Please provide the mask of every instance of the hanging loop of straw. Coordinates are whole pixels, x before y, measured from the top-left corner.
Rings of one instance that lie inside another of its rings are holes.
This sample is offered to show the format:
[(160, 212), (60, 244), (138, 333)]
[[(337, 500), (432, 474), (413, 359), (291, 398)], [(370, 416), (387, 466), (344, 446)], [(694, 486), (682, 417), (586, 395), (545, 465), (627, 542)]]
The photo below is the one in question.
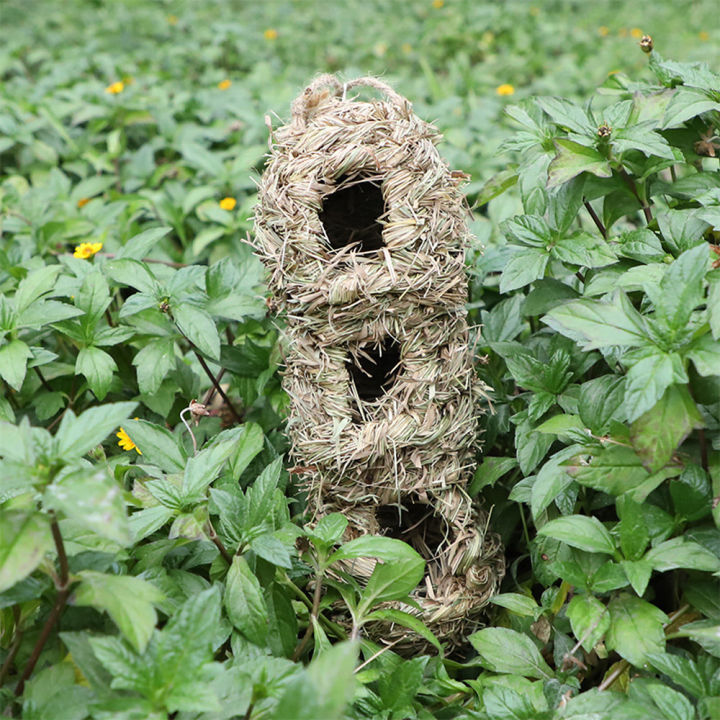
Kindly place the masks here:
[(333, 74), (323, 74), (315, 78), (293, 102), (291, 106), (292, 122), (295, 127), (303, 129), (306, 125), (312, 110), (318, 106), (330, 94), (345, 97), (348, 90), (355, 87), (370, 87), (382, 92), (390, 102), (402, 108), (410, 107), (408, 101), (388, 84), (377, 78), (370, 76), (355, 79), (342, 84)]

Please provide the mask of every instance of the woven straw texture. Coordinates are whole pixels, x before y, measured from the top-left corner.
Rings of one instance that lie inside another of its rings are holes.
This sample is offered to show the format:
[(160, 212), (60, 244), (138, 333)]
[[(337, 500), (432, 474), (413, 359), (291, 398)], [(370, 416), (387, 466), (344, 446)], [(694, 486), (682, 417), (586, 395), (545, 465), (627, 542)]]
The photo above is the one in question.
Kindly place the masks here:
[[(362, 532), (393, 534), (376, 519), (378, 509), (395, 504), (399, 509), (412, 496), (414, 507), (428, 502), (429, 518), (440, 518), (446, 537), (436, 548), (417, 548), (428, 562), (428, 577), (422, 603), (442, 636), (457, 637), (462, 618), (474, 615), (494, 590), (502, 569), (497, 540), (482, 527), (484, 520), (472, 509), (463, 489), (473, 470), (479, 416), (485, 411), (486, 387), (477, 379), (465, 307), (468, 294), (463, 255), (469, 239), (467, 206), (460, 186), (467, 176), (449, 170), (437, 151), (438, 132), (414, 114), (408, 101), (373, 77), (342, 84), (332, 76), (320, 76), (292, 105), (292, 121), (271, 134), (271, 152), (260, 186), (255, 218), (255, 245), (269, 272), (274, 306), (284, 316), (286, 347), (284, 386), (291, 399), (287, 428), (296, 462), (312, 471), (307, 475), (309, 514), (316, 517), (336, 509), (350, 518), (349, 537)], [(350, 94), (358, 86), (369, 86), (384, 93), (383, 100), (361, 101)]]

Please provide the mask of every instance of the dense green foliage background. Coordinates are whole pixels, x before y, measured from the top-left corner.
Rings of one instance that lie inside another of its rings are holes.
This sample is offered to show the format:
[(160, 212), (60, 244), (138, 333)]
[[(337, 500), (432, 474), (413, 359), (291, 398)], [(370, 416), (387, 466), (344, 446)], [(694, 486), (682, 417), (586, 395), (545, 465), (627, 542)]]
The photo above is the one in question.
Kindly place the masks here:
[[(39, 719), (128, 718), (487, 718), (494, 720), (533, 718), (720, 718), (720, 273), (719, 77), (696, 60), (718, 69), (720, 52), (716, 2), (601, 3), (359, 2), (82, 2), (5, 2), (0, 9), (0, 671), (0, 703), (11, 716)], [(483, 630), (473, 633), (465, 650), (448, 658), (422, 623), (399, 614), (393, 618), (436, 644), (432, 654), (405, 659), (364, 639), (362, 627), (383, 615), (382, 603), (407, 596), (422, 576), (422, 561), (410, 547), (385, 537), (342, 543), (342, 516), (305, 529), (296, 473), (286, 471), (277, 323), (268, 315), (262, 269), (245, 242), (268, 137), (306, 82), (320, 71), (381, 74), (444, 132), (443, 156), (468, 174), (477, 243), (469, 252), (471, 318), (483, 325), (478, 372), (496, 390), (472, 493), (486, 505), (507, 547), (508, 575)], [(383, 561), (366, 588), (328, 573), (339, 560), (365, 556)], [(352, 642), (335, 614), (344, 602), (352, 617)], [(642, 33), (651, 33), (656, 50), (648, 56), (638, 48)]]

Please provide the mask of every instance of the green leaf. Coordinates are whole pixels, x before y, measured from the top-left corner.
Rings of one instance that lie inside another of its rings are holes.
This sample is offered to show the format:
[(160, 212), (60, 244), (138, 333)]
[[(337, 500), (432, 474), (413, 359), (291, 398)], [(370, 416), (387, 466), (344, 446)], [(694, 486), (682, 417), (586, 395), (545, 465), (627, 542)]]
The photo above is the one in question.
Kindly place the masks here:
[(507, 608), (512, 613), (519, 616), (537, 618), (543, 611), (531, 596), (518, 593), (503, 593), (489, 598), (492, 604)]
[(405, 543), (397, 539), (381, 536), (363, 535), (344, 544), (328, 558), (328, 565), (343, 560), (350, 560), (359, 558), (372, 557), (387, 563), (401, 562), (409, 560), (414, 560), (419, 556), (415, 550)]
[(644, 263), (653, 262), (662, 262), (666, 254), (656, 234), (647, 228), (638, 228), (623, 234), (620, 239), (620, 254), (624, 256)]
[(636, 452), (649, 472), (654, 473), (670, 461), (675, 451), (694, 428), (702, 426), (702, 418), (691, 396), (687, 386), (671, 385), (665, 392), (661, 399), (650, 409), (633, 422), (630, 429), (631, 441)]
[(716, 276), (709, 276), (709, 285), (707, 302), (708, 314), (708, 318), (713, 339), (720, 340), (720, 275)]
[(73, 460), (82, 456), (101, 442), (122, 423), (127, 419), (136, 406), (136, 402), (120, 402), (106, 404), (86, 410), (78, 417), (69, 409), (62, 418), (56, 437), (59, 456), (67, 460)]
[(14, 297), (16, 309), (19, 315), (36, 300), (45, 294), (53, 290), (58, 276), (62, 268), (60, 265), (48, 265), (32, 271), (19, 283)]
[(516, 169), (506, 169), (498, 173), (487, 181), (480, 191), (475, 201), (475, 206), (480, 207), (484, 205), (494, 198), (502, 194), (508, 189), (516, 184), (518, 179), (518, 174)]
[(619, 445), (609, 445), (608, 447), (594, 451), (589, 459), (582, 455), (575, 456), (566, 465), (566, 470), (579, 484), (613, 495), (620, 495), (641, 485), (649, 476), (648, 471), (643, 467), (642, 462), (633, 449)]
[(653, 570), (651, 565), (644, 560), (637, 560), (635, 561), (628, 560), (620, 562), (626, 576), (632, 587), (640, 598), (645, 593)]
[(103, 467), (89, 468), (84, 467), (61, 477), (47, 487), (43, 500), (44, 506), (59, 511), (66, 517), (101, 537), (107, 538), (122, 545), (129, 545), (130, 537), (122, 491)]
[(647, 659), (654, 668), (668, 677), (675, 683), (696, 698), (700, 699), (709, 693), (707, 684), (694, 661), (680, 655), (664, 652), (648, 653)]
[(324, 551), (341, 541), (344, 532), (348, 525), (348, 519), (341, 513), (335, 512), (321, 518), (317, 523), (310, 534), (316, 544), (320, 545)]
[(669, 620), (663, 611), (642, 599), (626, 594), (622, 594), (611, 601), (609, 605), (611, 624), (606, 636), (606, 644), (609, 650), (616, 650), (625, 660), (638, 667), (643, 667), (647, 663), (649, 654), (663, 652), (665, 645), (665, 637), (662, 625)]
[(223, 602), (230, 620), (235, 627), (239, 630), (253, 643), (263, 646), (268, 635), (268, 608), (260, 584), (243, 557), (235, 556), (228, 572)]
[(91, 389), (100, 402), (104, 399), (112, 382), (113, 372), (117, 370), (117, 365), (112, 356), (96, 347), (90, 346), (79, 351), (76, 362), (75, 372), (85, 376)]
[(361, 617), (371, 608), (384, 602), (403, 599), (409, 595), (423, 578), (425, 567), (425, 562), (421, 556), (409, 547), (415, 556), (406, 558), (389, 563), (376, 563), (371, 576), (361, 596), (358, 612)]
[(170, 338), (157, 338), (145, 344), (135, 356), (132, 362), (136, 367), (138, 386), (141, 393), (146, 394), (152, 394), (156, 392), (169, 371), (175, 367), (174, 341)]
[(627, 373), (626, 379), (624, 409), (628, 420), (632, 422), (655, 406), (660, 400), (668, 389), (676, 379), (674, 357), (659, 350), (651, 350), (643, 357), (632, 364)]
[(480, 661), (483, 666), (495, 672), (521, 675), (527, 677), (541, 679), (548, 679), (553, 677), (553, 672), (542, 657), (534, 642), (527, 636), (519, 632), (505, 628), (485, 628), (469, 636), (469, 640), (480, 656)]
[(27, 367), (27, 360), (32, 357), (32, 353), (29, 347), (23, 341), (15, 339), (0, 347), (0, 375), (15, 391), (20, 391), (25, 378)]
[(250, 546), (255, 553), (260, 557), (275, 565), (289, 569), (292, 567), (291, 557), (287, 546), (279, 539), (270, 533), (266, 533), (253, 538), (250, 542)]
[(679, 127), (687, 120), (696, 116), (712, 110), (720, 110), (720, 104), (709, 97), (707, 93), (688, 87), (680, 87), (676, 89), (667, 107), (660, 128), (665, 129)]
[(543, 277), (549, 258), (549, 254), (545, 249), (529, 248), (524, 248), (512, 255), (506, 264), (500, 278), (500, 293), (507, 293), (529, 284), (538, 279)]
[(234, 453), (230, 458), (229, 463), (230, 469), (234, 477), (240, 477), (247, 467), (262, 449), (264, 445), (264, 435), (261, 427), (255, 423), (244, 423), (242, 432), (236, 441), (236, 449)]
[(4, 591), (32, 573), (53, 546), (48, 519), (39, 513), (27, 513), (20, 510), (0, 510), (0, 592)]
[(591, 595), (574, 595), (566, 610), (573, 632), (577, 640), (582, 643), (582, 647), (589, 653), (603, 637), (610, 625), (610, 616), (604, 604)]
[(291, 679), (286, 685), (273, 714), (273, 720), (340, 720), (346, 716), (344, 711), (353, 696), (355, 686), (354, 671), (357, 660), (357, 648), (354, 642), (343, 642), (337, 644), (317, 658), (300, 674)]
[(615, 546), (612, 537), (605, 527), (597, 518), (578, 515), (570, 515), (551, 520), (538, 530), (538, 534), (557, 539), (571, 546), (590, 552), (597, 552), (613, 555), (615, 551)]
[(652, 130), (655, 125), (654, 120), (630, 125), (613, 133), (611, 144), (616, 153), (621, 154), (630, 150), (637, 150), (648, 156), (654, 156), (671, 160), (682, 159), (682, 155), (676, 158), (673, 149), (662, 135)]
[(565, 263), (591, 268), (605, 266), (616, 262), (617, 258), (609, 245), (595, 236), (582, 230), (571, 235), (558, 239), (550, 252), (553, 257)]
[(611, 177), (612, 173), (609, 161), (596, 150), (567, 139), (556, 139), (554, 142), (557, 154), (548, 167), (548, 189), (561, 185), (583, 172), (588, 172), (599, 177)]
[(95, 326), (111, 302), (110, 291), (106, 280), (99, 270), (94, 270), (86, 275), (75, 296), (75, 305), (86, 313), (81, 320), (84, 326), (91, 328)]
[(682, 568), (710, 572), (720, 572), (720, 558), (700, 544), (680, 537), (676, 537), (659, 544), (647, 552), (644, 558), (656, 570), (663, 572), (678, 568)]
[(620, 544), (624, 556), (629, 560), (637, 560), (642, 556), (650, 539), (648, 528), (639, 503), (626, 494), (618, 498), (616, 502), (616, 507), (620, 520), (619, 526)]
[(159, 285), (153, 274), (145, 263), (127, 258), (122, 258), (109, 261), (104, 265), (104, 270), (108, 276), (112, 278), (116, 283), (132, 287), (142, 293), (152, 296), (156, 296), (159, 291)]
[[(692, 343), (684, 355), (693, 362), (698, 373), (703, 376), (707, 377), (712, 376), (720, 376), (720, 342), (714, 340), (709, 334), (705, 334), (698, 340)], [(711, 298), (708, 298), (708, 306), (710, 309)], [(718, 300), (720, 303), (720, 296)]]
[(80, 606), (90, 606), (108, 613), (125, 637), (138, 652), (143, 652), (151, 636), (157, 621), (154, 605), (162, 601), (164, 597), (163, 593), (150, 583), (140, 578), (124, 575), (112, 575), (88, 570), (78, 573), (81, 583), (73, 592), (73, 604)]
[(238, 438), (247, 434), (246, 428), (242, 427), (225, 431), (216, 437), (211, 445), (202, 450), (187, 461), (184, 474), (182, 490), (186, 497), (193, 497), (203, 493), (206, 489), (215, 479), (226, 461), (235, 450)]
[(116, 254), (116, 258), (129, 258), (139, 260), (143, 258), (157, 245), (159, 241), (169, 233), (173, 229), (170, 227), (159, 227), (146, 230), (139, 234), (134, 236), (127, 241), (124, 246), (120, 248)]
[(395, 609), (377, 609), (365, 617), (365, 622), (380, 621), (396, 624), (409, 629), (417, 634), (429, 642), (442, 654), (444, 648), (436, 637), (422, 620), (415, 616), (403, 611)]
[(474, 477), (468, 488), (468, 492), (472, 498), (484, 488), (489, 486), (493, 486), (496, 481), (519, 465), (515, 457), (503, 457), (485, 456), (482, 462), (475, 472)]
[(177, 437), (166, 429), (144, 420), (128, 420), (123, 426), (130, 438), (142, 452), (143, 461), (156, 465), (166, 472), (175, 473), (184, 471), (186, 460), (184, 452)]
[(531, 511), (534, 519), (538, 519), (541, 513), (572, 484), (573, 480), (562, 464), (577, 453), (577, 446), (571, 446), (560, 451), (552, 456), (541, 468), (532, 486), (531, 493)]
[(685, 328), (692, 312), (703, 300), (703, 278), (709, 266), (710, 252), (705, 243), (684, 252), (670, 265), (661, 281), (659, 291), (653, 298), (656, 316), (670, 329), (677, 331)]
[(538, 248), (543, 248), (553, 241), (554, 237), (554, 233), (547, 223), (542, 217), (534, 215), (518, 215), (503, 222), (500, 227), (507, 240), (523, 245)]
[(172, 306), (173, 317), (182, 334), (204, 354), (214, 360), (218, 360), (220, 356), (220, 340), (217, 329), (210, 315), (204, 311), (187, 303), (180, 303)]
[(649, 342), (645, 321), (634, 308), (625, 294), (618, 292), (607, 302), (584, 299), (569, 302), (552, 310), (542, 318), (543, 322), (562, 334), (581, 343), (584, 350), (613, 346), (634, 347), (647, 346)]

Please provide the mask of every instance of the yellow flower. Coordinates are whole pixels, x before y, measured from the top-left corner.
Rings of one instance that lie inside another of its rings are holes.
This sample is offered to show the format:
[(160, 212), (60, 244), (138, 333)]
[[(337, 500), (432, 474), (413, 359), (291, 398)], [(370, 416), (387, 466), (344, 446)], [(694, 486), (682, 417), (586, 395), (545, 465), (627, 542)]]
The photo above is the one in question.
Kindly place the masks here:
[(92, 257), (101, 250), (103, 246), (103, 242), (97, 242), (95, 243), (82, 243), (75, 248), (73, 255), (73, 257), (80, 259), (88, 259)]
[(172, 26), (177, 25), (177, 24), (179, 20), (177, 16), (172, 14), (167, 16), (167, 20), (168, 24)]
[(444, 5), (444, 0), (433, 0), (432, 4), (433, 8), (438, 9), (442, 8)]
[(598, 28), (598, 32), (600, 36), (605, 37), (609, 34), (609, 28), (606, 26), (601, 26)]
[(116, 95), (122, 93), (126, 85), (121, 81), (116, 81), (105, 88), (105, 93)]
[(77, 201), (77, 207), (80, 208), (84, 207), (85, 205), (89, 203), (91, 198), (85, 197), (81, 198)]
[(234, 209), (236, 205), (236, 199), (231, 197), (224, 197), (219, 203), (220, 208), (224, 210), (230, 211)]
[(273, 40), (277, 39), (278, 35), (278, 31), (273, 28), (269, 28), (264, 31), (263, 35), (266, 40)]
[(507, 84), (502, 84), (496, 88), (497, 95), (502, 96), (509, 96), (514, 94), (515, 90), (514, 86), (506, 83)]
[(700, 40), (704, 42), (709, 40), (709, 36), (710, 37), (708, 32), (703, 30), (698, 33), (698, 36)]
[(228, 79), (224, 79), (218, 83), (218, 88), (221, 90), (226, 90), (232, 85), (232, 81)]
[(119, 438), (118, 445), (123, 449), (127, 451), (135, 450), (140, 456), (142, 453), (130, 438), (124, 429), (120, 426), (119, 432), (117, 432), (115, 436)]
[(642, 30), (638, 28), (632, 28), (630, 31), (631, 38), (632, 37), (636, 39), (640, 39), (643, 35), (644, 34)]

